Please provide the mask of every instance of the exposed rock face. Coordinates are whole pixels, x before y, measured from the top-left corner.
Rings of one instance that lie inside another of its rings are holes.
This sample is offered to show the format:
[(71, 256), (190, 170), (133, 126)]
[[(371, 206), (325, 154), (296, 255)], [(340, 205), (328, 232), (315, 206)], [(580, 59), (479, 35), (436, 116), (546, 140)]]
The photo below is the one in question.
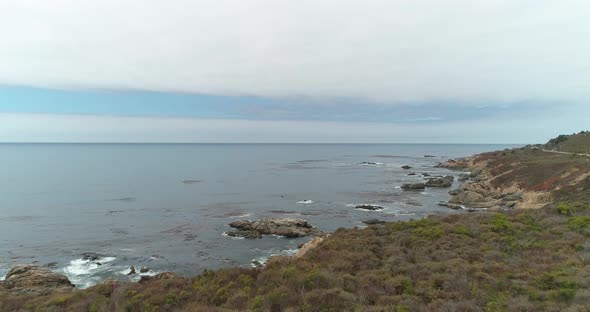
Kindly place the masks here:
[(165, 273), (161, 273), (153, 277), (154, 279), (159, 280), (164, 280), (173, 279), (178, 277), (178, 275), (172, 272), (163, 272)]
[(424, 183), (407, 183), (409, 184), (404, 184), (401, 186), (402, 190), (408, 190), (406, 191), (415, 190), (423, 190), (426, 188), (426, 184)]
[(288, 237), (301, 237), (311, 235), (318, 235), (322, 232), (310, 225), (307, 221), (300, 219), (286, 218), (282, 219), (278, 218), (265, 218), (258, 221), (237, 221), (230, 223), (230, 227), (243, 231), (255, 231), (263, 235), (271, 234)]
[(226, 232), (226, 235), (233, 237), (243, 238), (250, 239), (255, 239), (262, 238), (262, 234), (260, 232), (253, 230), (238, 230), (234, 231), (230, 231)]
[(451, 159), (446, 162), (438, 164), (438, 165), (434, 167), (439, 168), (444, 168), (452, 170), (462, 170), (466, 169), (470, 167), (469, 160), (470, 159), (461, 159), (455, 160)]
[[(510, 158), (494, 153), (486, 153), (459, 160), (451, 160), (437, 167), (471, 172), (461, 174), (460, 181), (464, 183), (460, 188), (449, 192), (452, 197), (449, 203), (456, 205), (463, 206), (466, 211), (480, 211), (484, 209), (498, 210), (507, 209), (531, 209), (540, 208), (546, 205), (551, 201), (552, 195), (551, 190), (539, 190), (534, 184), (529, 185), (527, 174), (533, 178), (537, 176), (531, 173), (536, 168), (534, 164), (535, 158), (529, 154), (520, 158)], [(554, 177), (546, 183), (563, 180), (567, 173)], [(519, 170), (520, 174), (515, 175), (515, 171)], [(535, 157), (544, 158), (543, 154)], [(514, 175), (511, 179), (506, 177), (510, 175)]]
[(329, 235), (323, 235), (325, 236), (320, 236), (316, 237), (310, 241), (300, 246), (299, 250), (295, 256), (295, 258), (300, 258), (302, 257), (312, 249), (317, 247), (320, 243), (324, 241)]
[(452, 176), (444, 176), (446, 177), (435, 178), (431, 178), (425, 183), (427, 187), (451, 187), (454, 181), (454, 177)]
[(17, 265), (9, 271), (4, 282), (0, 287), (12, 292), (21, 293), (47, 293), (59, 289), (72, 289), (74, 286), (66, 276), (52, 272), (49, 269), (33, 265)]
[(180, 277), (176, 274), (172, 272), (165, 272), (152, 276), (142, 276), (140, 281), (138, 282), (142, 284), (147, 282), (161, 280), (169, 280), (178, 278)]
[(360, 204), (362, 205), (357, 205), (356, 208), (359, 209), (374, 211), (382, 210), (385, 208), (383, 207), (378, 205), (368, 204)]

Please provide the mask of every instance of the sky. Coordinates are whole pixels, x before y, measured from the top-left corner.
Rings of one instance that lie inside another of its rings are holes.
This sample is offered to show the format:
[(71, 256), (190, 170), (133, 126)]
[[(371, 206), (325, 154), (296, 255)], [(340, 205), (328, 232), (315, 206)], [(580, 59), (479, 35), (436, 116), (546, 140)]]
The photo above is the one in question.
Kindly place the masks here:
[(288, 142), (377, 143), (540, 143), (555, 135), (590, 129), (590, 110), (590, 2), (583, 0), (554, 1), (538, 0), (362, 0), (190, 0), (162, 1), (150, 0), (4, 0), (0, 2), (0, 142)]

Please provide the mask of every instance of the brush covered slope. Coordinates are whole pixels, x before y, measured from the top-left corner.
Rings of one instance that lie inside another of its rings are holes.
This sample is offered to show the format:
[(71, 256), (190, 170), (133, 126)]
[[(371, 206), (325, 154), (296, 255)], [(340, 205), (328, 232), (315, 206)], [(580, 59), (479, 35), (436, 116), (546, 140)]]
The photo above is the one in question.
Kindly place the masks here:
[(552, 150), (561, 152), (574, 153), (590, 154), (590, 132), (586, 131), (581, 132), (576, 134), (568, 135), (561, 135), (551, 140), (547, 144), (543, 147), (548, 150)]
[(153, 279), (142, 283), (104, 284), (80, 291), (58, 291), (41, 296), (1, 294), (0, 307), (3, 311), (299, 311), (568, 311), (584, 311), (590, 308), (590, 206), (565, 204), (536, 210), (517, 210), (506, 213), (481, 213), (430, 217), (422, 220), (376, 225), (363, 229), (340, 229), (300, 258), (275, 258), (265, 268), (255, 269), (238, 268), (209, 271), (192, 278)]

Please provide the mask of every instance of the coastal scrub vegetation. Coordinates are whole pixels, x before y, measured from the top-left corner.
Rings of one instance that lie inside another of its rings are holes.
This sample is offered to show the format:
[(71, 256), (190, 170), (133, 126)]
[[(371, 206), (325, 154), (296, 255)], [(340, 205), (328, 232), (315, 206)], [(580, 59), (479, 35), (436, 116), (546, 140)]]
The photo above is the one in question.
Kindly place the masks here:
[(486, 169), (490, 171), (492, 178), (489, 183), (496, 188), (505, 188), (514, 184), (524, 191), (550, 194), (555, 202), (590, 203), (590, 157), (546, 152), (533, 148), (512, 149), (508, 152), (491, 152), (478, 155), (474, 162), (485, 165)]
[(588, 202), (565, 202), (538, 210), (517, 210), (505, 213), (480, 213), (429, 217), (424, 219), (375, 225), (362, 229), (340, 229), (301, 258), (275, 257), (262, 269), (235, 268), (207, 271), (196, 277), (121, 284), (115, 287), (109, 284), (98, 285), (85, 290), (50, 294), (45, 296), (14, 296), (0, 295), (0, 309), (8, 311), (297, 311), (573, 311), (588, 311), (590, 298), (590, 209)]
[(545, 148), (559, 151), (573, 153), (590, 154), (590, 132), (586, 131), (582, 131), (571, 135), (560, 135), (555, 138), (550, 140), (545, 146)]

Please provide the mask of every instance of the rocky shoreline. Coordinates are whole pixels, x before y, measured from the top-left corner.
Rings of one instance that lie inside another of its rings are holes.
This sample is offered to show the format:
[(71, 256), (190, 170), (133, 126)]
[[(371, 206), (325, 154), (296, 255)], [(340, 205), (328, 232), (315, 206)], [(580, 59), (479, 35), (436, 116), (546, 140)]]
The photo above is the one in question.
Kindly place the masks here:
[(551, 202), (551, 193), (544, 191), (539, 191), (529, 190), (521, 187), (517, 181), (511, 181), (499, 183), (500, 178), (511, 171), (494, 170), (498, 168), (490, 164), (491, 159), (489, 154), (482, 154), (460, 159), (452, 160), (437, 165), (438, 168), (444, 168), (456, 171), (463, 171), (459, 179), (463, 183), (458, 189), (448, 192), (452, 197), (446, 204), (442, 203), (440, 205), (446, 206), (452, 209), (464, 209), (468, 211), (489, 210), (496, 211), (514, 209), (535, 209), (544, 207)]

